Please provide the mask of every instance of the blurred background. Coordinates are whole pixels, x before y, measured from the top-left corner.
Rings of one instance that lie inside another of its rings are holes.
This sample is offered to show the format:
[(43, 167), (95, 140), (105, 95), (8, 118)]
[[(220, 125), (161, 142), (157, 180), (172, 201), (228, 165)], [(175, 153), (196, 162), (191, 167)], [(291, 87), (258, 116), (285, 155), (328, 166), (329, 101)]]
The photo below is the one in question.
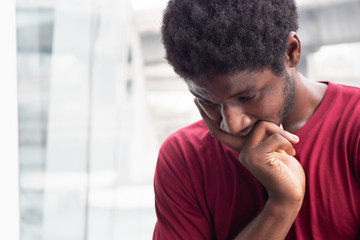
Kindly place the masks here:
[[(164, 59), (164, 51), (161, 43), (160, 26), (162, 13), (167, 1), (128, 0), (16, 0), (19, 133), (21, 233), (21, 240), (80, 240), (151, 239), (156, 218), (154, 209), (153, 176), (159, 146), (170, 133), (200, 118), (184, 83), (174, 73)], [(305, 75), (317, 81), (330, 81), (360, 86), (360, 0), (299, 0), (299, 35), (302, 42), (303, 57), (299, 69)]]

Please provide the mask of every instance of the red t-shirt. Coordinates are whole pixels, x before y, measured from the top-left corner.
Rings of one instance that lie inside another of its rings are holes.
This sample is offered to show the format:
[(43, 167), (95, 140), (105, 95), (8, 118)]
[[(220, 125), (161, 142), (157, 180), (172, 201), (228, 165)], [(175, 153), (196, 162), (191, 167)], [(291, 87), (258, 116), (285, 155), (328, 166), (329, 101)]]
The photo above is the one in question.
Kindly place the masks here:
[[(161, 148), (156, 169), (154, 182), (156, 209), (158, 219), (154, 232), (153, 239), (160, 240), (192, 239), (196, 240), (207, 239), (233, 239), (262, 209), (267, 199), (267, 191), (238, 160), (238, 154), (227, 146), (211, 137), (203, 121), (199, 121), (171, 135), (165, 142)], [(356, 88), (328, 83), (328, 88), (323, 100), (315, 113), (298, 133), (300, 141), (295, 147), (297, 153), (295, 158), (299, 160), (305, 171), (307, 184), (303, 205), (286, 239), (307, 240), (350, 240), (360, 239), (360, 89)]]

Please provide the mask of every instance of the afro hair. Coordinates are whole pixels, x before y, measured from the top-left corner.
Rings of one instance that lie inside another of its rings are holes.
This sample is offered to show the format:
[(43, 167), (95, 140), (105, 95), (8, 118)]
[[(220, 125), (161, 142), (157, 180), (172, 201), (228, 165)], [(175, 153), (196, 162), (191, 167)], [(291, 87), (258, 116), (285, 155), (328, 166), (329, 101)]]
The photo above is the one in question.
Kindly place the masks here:
[(228, 74), (244, 70), (257, 70), (268, 66), (276, 74), (280, 75), (284, 70), (284, 63), (288, 37), (291, 31), (297, 31), (298, 27), (297, 18), (298, 20), (297, 9), (294, 0), (170, 0), (164, 12), (162, 27), (162, 38), (166, 53), (166, 58), (173, 67), (175, 72), (183, 78), (191, 81), (206, 80), (217, 74)]

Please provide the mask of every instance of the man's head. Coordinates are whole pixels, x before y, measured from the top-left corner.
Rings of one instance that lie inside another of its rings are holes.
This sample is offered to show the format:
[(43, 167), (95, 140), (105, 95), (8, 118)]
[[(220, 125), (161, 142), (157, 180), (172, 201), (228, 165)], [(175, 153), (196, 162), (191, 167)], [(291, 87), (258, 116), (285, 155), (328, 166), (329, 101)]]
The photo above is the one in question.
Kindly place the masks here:
[(301, 56), (301, 49), (300, 42), (295, 32), (298, 28), (296, 8), (294, 0), (172, 0), (165, 11), (162, 32), (167, 59), (174, 69), (187, 83), (191, 92), (197, 97), (198, 105), (209, 119), (215, 122), (223, 131), (239, 137), (246, 137), (254, 128), (257, 122), (262, 121), (272, 122), (279, 125), (292, 109), (295, 97), (295, 87), (294, 72)]
[(223, 131), (239, 137), (247, 137), (259, 121), (265, 121), (277, 124), (281, 124), (286, 116), (292, 108), (294, 101), (294, 81), (286, 71), (281, 77), (275, 75), (270, 69), (266, 69), (258, 71), (241, 71), (234, 74), (215, 75), (211, 82), (188, 82), (190, 92), (198, 99), (196, 100), (200, 111), (220, 127)]
[(258, 70), (266, 67), (271, 69), (276, 75), (283, 75), (285, 67), (284, 63), (289, 33), (298, 30), (296, 6), (293, 0), (170, 0), (164, 14), (162, 30), (163, 41), (166, 51), (166, 57), (168, 61), (174, 68), (175, 72), (188, 81), (210, 81), (213, 76), (221, 74), (229, 74), (246, 70)]

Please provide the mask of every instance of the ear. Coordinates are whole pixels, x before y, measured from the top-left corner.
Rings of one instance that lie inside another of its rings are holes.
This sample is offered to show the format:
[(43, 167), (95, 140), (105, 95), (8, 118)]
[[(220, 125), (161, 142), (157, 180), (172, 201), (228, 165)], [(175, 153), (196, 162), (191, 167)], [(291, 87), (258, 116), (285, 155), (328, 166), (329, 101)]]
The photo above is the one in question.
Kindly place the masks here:
[(301, 44), (299, 39), (296, 33), (294, 32), (290, 32), (289, 35), (287, 45), (287, 51), (285, 55), (285, 63), (287, 67), (295, 67), (299, 64), (301, 57)]

